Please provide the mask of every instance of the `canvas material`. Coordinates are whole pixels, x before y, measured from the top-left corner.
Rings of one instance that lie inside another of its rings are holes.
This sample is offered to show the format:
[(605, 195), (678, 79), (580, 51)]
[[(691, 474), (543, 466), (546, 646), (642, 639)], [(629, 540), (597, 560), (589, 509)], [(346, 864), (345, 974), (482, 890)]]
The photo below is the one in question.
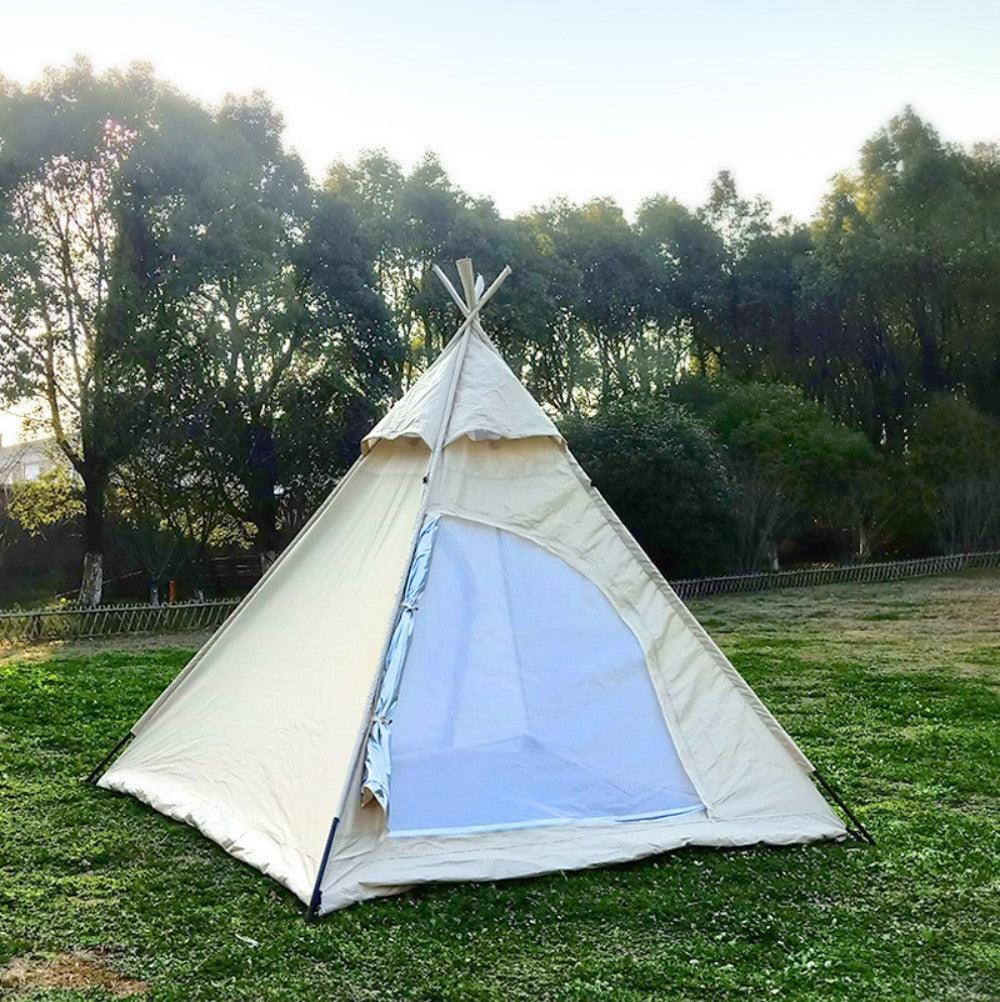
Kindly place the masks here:
[(383, 442), (365, 458), (323, 514), (293, 545), (254, 597), (230, 622), (217, 642), (152, 715), (147, 715), (133, 742), (101, 779), (100, 786), (133, 795), (172, 817), (194, 825), (234, 855), (269, 874), (306, 901), (311, 894), (324, 844), (368, 707), (388, 623), (392, 621), (399, 582), (407, 565), (429, 454), (419, 441)]
[(826, 811), (819, 814), (791, 814), (780, 817), (731, 821), (707, 819), (702, 813), (656, 820), (615, 823), (585, 823), (512, 829), (455, 836), (440, 835), (414, 838), (385, 838), (376, 804), (362, 809), (353, 801), (338, 830), (336, 855), (331, 857), (323, 878), (320, 914), (326, 914), (360, 901), (396, 894), (418, 884), (451, 881), (488, 881), (526, 877), (555, 871), (581, 869), (635, 860), (688, 846), (732, 848), (761, 844), (787, 846), (843, 837), (843, 825)]
[[(445, 439), (446, 445), (463, 437), (474, 439), (518, 439), (542, 435), (561, 440), (558, 430), (486, 339), (474, 329), (470, 334)], [(458, 356), (456, 342), (452, 341), (420, 379), (363, 440), (363, 448), (369, 449), (379, 440), (418, 436), (432, 449), (445, 412), (448, 389)]]
[[(460, 439), (447, 448), (428, 508), (430, 515), (455, 517), (515, 534), (557, 556), (598, 587), (639, 642), (664, 717), (685, 770), (707, 810), (706, 814), (613, 824), (591, 823), (400, 839), (389, 837), (382, 809), (350, 795), (322, 882), (322, 912), (428, 880), (499, 879), (640, 857), (684, 845), (731, 846), (765, 842), (778, 845), (844, 836), (845, 827), (809, 779), (810, 763), (700, 627), (590, 485), (564, 447), (544, 437), (525, 440), (477, 441)], [(360, 790), (360, 773), (350, 779), (350, 789)]]
[(468, 518), (521, 535), (556, 554), (598, 586), (636, 636), (645, 653), (650, 673), (681, 760), (711, 815), (728, 819), (788, 813), (788, 804), (805, 803), (829, 810), (808, 776), (809, 763), (718, 649), (710, 641), (652, 565), (638, 557), (642, 550), (621, 526), (613, 524), (597, 492), (581, 479), (565, 448), (545, 439), (493, 443), (462, 440), (448, 448), (430, 505), (432, 512)]
[[(332, 817), (344, 806), (328, 864), (320, 876), (321, 912), (428, 880), (495, 879), (631, 859), (684, 845), (788, 844), (844, 835), (843, 825), (807, 778), (810, 764), (672, 592), (566, 451), (555, 428), (487, 342), (473, 334), (459, 380), (443, 456), (426, 513), (420, 510), (429, 450), (442, 421), (454, 344), (365, 441), (368, 454), (328, 506), (253, 595), (141, 721), (135, 741), (104, 776), (100, 785), (135, 795), (165, 813), (195, 825), (225, 848), (309, 900)], [(380, 805), (361, 805), (364, 749), (383, 649), (393, 625), (419, 517), (456, 517), (519, 536), (559, 558), (598, 588), (637, 639), (678, 757), (707, 810), (701, 815), (622, 823), (590, 822), (444, 836), (388, 838)]]

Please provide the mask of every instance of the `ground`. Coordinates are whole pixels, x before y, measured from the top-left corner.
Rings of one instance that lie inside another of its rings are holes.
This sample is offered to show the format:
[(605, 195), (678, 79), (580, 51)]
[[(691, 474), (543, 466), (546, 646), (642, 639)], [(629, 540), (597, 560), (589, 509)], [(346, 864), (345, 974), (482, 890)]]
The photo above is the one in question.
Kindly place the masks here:
[(53, 1000), (146, 997), (154, 999), (591, 999), (596, 998), (997, 999), (1000, 986), (1000, 576), (996, 571), (884, 585), (830, 587), (698, 601), (694, 610), (810, 757), (847, 794), (878, 841), (874, 848), (848, 843), (732, 852), (688, 850), (622, 867), (487, 885), (438, 886), (345, 910), (309, 926), (297, 901), (259, 873), (231, 859), (192, 829), (165, 819), (135, 801), (82, 785), (78, 780), (178, 670), (190, 652), (162, 647), (144, 652), (65, 648), (10, 655), (0, 662), (0, 995)]

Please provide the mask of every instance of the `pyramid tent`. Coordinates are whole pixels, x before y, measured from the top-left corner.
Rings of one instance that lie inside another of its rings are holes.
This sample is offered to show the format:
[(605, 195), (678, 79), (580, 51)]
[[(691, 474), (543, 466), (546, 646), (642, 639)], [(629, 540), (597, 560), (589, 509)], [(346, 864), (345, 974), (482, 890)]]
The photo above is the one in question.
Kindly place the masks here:
[(844, 825), (812, 782), (813, 767), (697, 622), (588, 480), (552, 423), (497, 353), (479, 323), (479, 313), (508, 272), (484, 292), (466, 259), (458, 263), (465, 298), (441, 275), (465, 318), (457, 335), (423, 376), (364, 439), (362, 456), (242, 604), (134, 726), (98, 785), (132, 795), (170, 817), (192, 824), (232, 854), (281, 882), (318, 914), (425, 882), (508, 878), (629, 860), (684, 846), (784, 845), (845, 836)]

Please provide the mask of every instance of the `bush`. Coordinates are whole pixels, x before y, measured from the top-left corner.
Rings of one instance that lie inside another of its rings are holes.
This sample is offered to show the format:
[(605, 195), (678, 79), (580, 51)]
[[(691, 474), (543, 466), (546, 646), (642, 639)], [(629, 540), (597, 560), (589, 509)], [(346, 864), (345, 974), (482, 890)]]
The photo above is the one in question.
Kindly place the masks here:
[(664, 401), (616, 402), (589, 418), (572, 418), (564, 422), (562, 430), (572, 450), (597, 487), (665, 575), (674, 578), (718, 573), (727, 570), (734, 540), (734, 493), (724, 456), (706, 428), (685, 409)]
[[(688, 377), (671, 390), (672, 398), (693, 409), (726, 449), (744, 495), (763, 502), (760, 518), (741, 533), (739, 567), (746, 570), (760, 568), (767, 548), (773, 552), (778, 538), (789, 538), (819, 528), (852, 534), (855, 554), (866, 551), (881, 519), (878, 497), (880, 482), (877, 451), (863, 434), (837, 421), (830, 413), (794, 387), (773, 383), (737, 383)], [(753, 509), (741, 503), (738, 519)]]
[(926, 407), (915, 424), (910, 449), (910, 468), (921, 489), (923, 503), (932, 526), (934, 544), (943, 552), (965, 552), (1000, 547), (1000, 422), (978, 411), (964, 399), (941, 396)]

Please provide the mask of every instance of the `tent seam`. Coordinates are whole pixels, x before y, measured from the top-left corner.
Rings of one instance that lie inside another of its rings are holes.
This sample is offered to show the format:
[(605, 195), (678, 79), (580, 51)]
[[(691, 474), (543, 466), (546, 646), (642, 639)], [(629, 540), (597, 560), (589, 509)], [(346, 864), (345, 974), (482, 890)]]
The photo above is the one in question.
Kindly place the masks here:
[[(459, 839), (476, 840), (485, 834), (492, 836), (502, 836), (509, 831), (523, 831), (536, 835), (540, 832), (552, 833), (552, 841), (570, 841), (574, 836), (627, 827), (638, 831), (663, 827), (678, 828), (688, 827), (693, 828), (706, 825), (723, 827), (730, 824), (809, 819), (825, 823), (829, 820), (822, 815), (810, 812), (801, 812), (789, 814), (745, 815), (730, 817), (712, 817), (700, 811), (654, 819), (608, 824), (546, 826), (541, 825), (519, 829), (498, 829), (487, 833), (435, 834), (391, 839), (394, 848), (405, 847), (406, 851), (397, 853), (401, 856), (419, 855), (425, 847), (419, 844), (425, 840), (452, 840)], [(503, 842), (503, 851), (536, 848), (538, 839)], [(448, 846), (449, 856), (460, 856), (481, 852), (480, 847), (471, 845), (467, 848)], [(366, 853), (358, 853), (361, 858)]]

